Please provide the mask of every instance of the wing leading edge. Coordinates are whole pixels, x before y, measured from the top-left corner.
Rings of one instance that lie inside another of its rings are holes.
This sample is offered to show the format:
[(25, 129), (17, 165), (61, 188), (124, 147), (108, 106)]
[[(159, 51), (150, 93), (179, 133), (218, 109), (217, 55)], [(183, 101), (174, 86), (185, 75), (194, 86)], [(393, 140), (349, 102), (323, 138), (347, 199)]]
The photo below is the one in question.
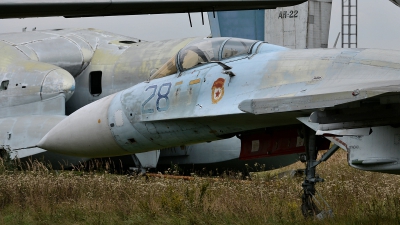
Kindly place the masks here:
[(356, 101), (376, 96), (385, 93), (384, 91), (362, 91), (356, 90), (354, 91), (349, 91), (333, 93), (329, 93), (316, 95), (299, 96), (291, 97), (271, 98), (251, 99), (242, 101), (239, 105), (239, 109), (245, 112), (254, 114), (258, 115), (261, 114), (265, 114), (287, 112), (300, 110), (317, 109), (325, 108), (329, 107), (333, 107), (337, 105)]
[(8, 0), (0, 2), (0, 18), (16, 18), (39, 17), (59, 16), (70, 17), (114, 16), (119, 15), (157, 14), (170, 13), (200, 12), (215, 11), (244, 10), (255, 9), (266, 9), (296, 5), (305, 2), (305, 0), (157, 0), (153, 1), (145, 0), (60, 0), (56, 1), (50, 0)]

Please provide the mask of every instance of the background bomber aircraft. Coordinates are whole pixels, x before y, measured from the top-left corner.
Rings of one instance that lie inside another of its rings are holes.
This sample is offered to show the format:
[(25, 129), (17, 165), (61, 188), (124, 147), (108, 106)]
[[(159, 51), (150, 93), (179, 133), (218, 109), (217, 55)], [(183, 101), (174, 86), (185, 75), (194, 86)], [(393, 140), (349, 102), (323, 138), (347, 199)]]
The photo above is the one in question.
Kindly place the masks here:
[[(311, 198), (315, 193), (315, 183), (321, 180), (315, 174), (317, 150), (326, 145), (325, 139), (315, 136), (321, 134), (336, 144), (322, 160), (326, 159), (340, 146), (349, 152), (349, 165), (360, 169), (393, 173), (398, 173), (398, 133), (396, 112), (398, 107), (398, 61), (400, 53), (388, 50), (343, 49), (317, 50), (293, 50), (261, 42), (241, 39), (214, 38), (194, 41), (184, 47), (162, 67), (153, 74), (150, 81), (139, 84), (83, 107), (59, 123), (40, 141), (39, 146), (59, 153), (90, 157), (127, 154), (185, 144), (216, 140), (231, 135), (239, 135), (245, 149), (255, 153), (263, 147), (286, 146), (300, 147), (302, 136), (305, 141), (307, 168), (304, 184), (303, 213), (317, 213)], [(74, 89), (73, 68), (70, 73), (54, 65), (27, 60), (29, 50), (15, 51), (12, 45), (4, 45), (2, 50), (8, 54), (1, 66), (6, 73), (29, 71), (33, 81), (41, 80), (42, 84), (36, 85), (38, 96), (8, 97), (21, 102), (4, 108), (2, 115), (15, 118), (25, 109), (30, 109), (41, 115), (46, 115), (48, 109), (55, 115), (60, 114), (53, 109), (55, 105), (63, 106), (63, 100), (70, 98)], [(266, 137), (265, 128), (274, 134), (284, 129), (290, 138), (279, 144)], [(9, 90), (10, 80), (3, 80), (1, 86), (5, 92)], [(24, 105), (25, 101), (40, 101), (39, 106)], [(37, 120), (25, 122), (37, 128), (41, 126), (33, 124)], [(11, 140), (14, 134), (10, 131), (5, 138)], [(24, 82), (17, 83), (23, 89), (28, 89)], [(14, 60), (17, 66), (9, 64)], [(127, 65), (121, 62), (121, 68)]]

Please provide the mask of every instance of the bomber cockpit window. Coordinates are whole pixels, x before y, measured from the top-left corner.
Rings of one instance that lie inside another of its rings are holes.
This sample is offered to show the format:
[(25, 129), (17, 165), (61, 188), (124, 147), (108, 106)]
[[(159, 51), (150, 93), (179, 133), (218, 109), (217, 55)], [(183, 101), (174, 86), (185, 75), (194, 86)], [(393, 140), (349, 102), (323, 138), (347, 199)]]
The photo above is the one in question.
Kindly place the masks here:
[(96, 97), (100, 95), (102, 92), (102, 71), (91, 71), (89, 75), (89, 91), (92, 95)]
[(1, 90), (7, 90), (8, 89), (9, 81), (10, 80), (4, 80), (1, 82), (0, 89)]
[(214, 38), (202, 40), (196, 43), (194, 43), (182, 49), (179, 54), (179, 63), (182, 69), (185, 70), (192, 68), (204, 62), (217, 61), (219, 60), (219, 51), (222, 44), (227, 38)]
[(222, 55), (222, 59), (230, 58), (231, 57), (250, 53), (251, 47), (258, 41), (244, 39), (234, 38), (230, 38), (225, 44), (223, 48)]

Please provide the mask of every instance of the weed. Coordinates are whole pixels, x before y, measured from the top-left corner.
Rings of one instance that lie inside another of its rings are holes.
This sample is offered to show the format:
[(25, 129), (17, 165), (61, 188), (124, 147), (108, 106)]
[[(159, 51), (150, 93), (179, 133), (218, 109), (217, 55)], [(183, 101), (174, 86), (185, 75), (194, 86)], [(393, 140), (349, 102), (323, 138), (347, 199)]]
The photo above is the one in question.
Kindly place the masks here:
[[(15, 161), (11, 166), (0, 159), (0, 224), (7, 224), (208, 224), (321, 224), (321, 222), (312, 220), (304, 220), (300, 211), (300, 197), (302, 178), (285, 176), (277, 180), (275, 175), (283, 171), (303, 168), (304, 164), (298, 163), (275, 171), (252, 174), (252, 181), (242, 180), (240, 174), (223, 173), (220, 179), (194, 176), (188, 180), (154, 177), (132, 176), (115, 174), (114, 165), (106, 161), (95, 161), (90, 164), (79, 166), (70, 171), (63, 170), (55, 171), (42, 162), (34, 161), (23, 162)], [(318, 184), (317, 188), (331, 206), (335, 214), (334, 218), (325, 220), (322, 224), (397, 224), (400, 219), (400, 178), (395, 175), (384, 174), (360, 171), (346, 166), (346, 152), (340, 152), (318, 168), (321, 177), (325, 178), (326, 182)], [(170, 171), (180, 171), (177, 166)]]

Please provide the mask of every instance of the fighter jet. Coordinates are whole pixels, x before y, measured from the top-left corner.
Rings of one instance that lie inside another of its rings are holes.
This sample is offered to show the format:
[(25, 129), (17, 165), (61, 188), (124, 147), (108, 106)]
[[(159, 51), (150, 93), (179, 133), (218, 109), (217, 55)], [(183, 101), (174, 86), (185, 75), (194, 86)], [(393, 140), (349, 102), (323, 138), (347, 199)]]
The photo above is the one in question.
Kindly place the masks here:
[[(27, 74), (21, 73), (17, 75), (11, 73), (5, 74), (2, 80), (2, 84), (7, 92), (3, 92), (4, 106), (1, 122), (4, 126), (2, 132), (3, 136), (0, 143), (0, 149), (6, 149), (13, 157), (25, 158), (33, 155), (37, 158), (43, 158), (47, 161), (53, 162), (53, 166), (58, 167), (56, 162), (63, 161), (63, 165), (73, 164), (87, 160), (87, 158), (61, 156), (33, 146), (48, 130), (62, 119), (66, 110), (67, 115), (92, 101), (124, 89), (148, 78), (150, 72), (165, 62), (168, 58), (160, 58), (158, 63), (141, 69), (141, 75), (134, 67), (141, 63), (131, 64), (131, 71), (121, 76), (104, 68), (114, 68), (115, 62), (105, 59), (101, 63), (97, 61), (103, 56), (105, 50), (108, 57), (122, 58), (127, 57), (137, 62), (145, 63), (152, 59), (152, 55), (140, 55), (140, 59), (130, 56), (138, 52), (121, 55), (127, 48), (136, 47), (133, 43), (141, 42), (149, 52), (154, 51), (166, 53), (177, 46), (163, 44), (164, 48), (154, 49), (140, 40), (93, 30), (73, 30), (55, 29), (48, 31), (33, 32), (28, 34), (6, 34), (1, 36), (6, 48), (11, 46), (10, 51), (16, 50), (18, 54), (12, 59), (16, 61), (22, 60), (38, 61), (66, 69), (75, 80), (66, 99), (66, 107), (61, 107), (62, 97), (58, 96), (60, 102), (56, 105), (42, 96), (41, 101), (21, 102), (13, 100), (25, 94), (25, 89), (14, 89), (14, 86), (9, 86), (10, 80), (14, 81), (18, 79), (25, 80)], [(60, 15), (72, 17), (82, 15), (82, 5), (90, 6), (84, 14), (88, 16), (103, 15), (104, 11), (97, 10), (104, 6), (99, 2), (82, 3), (82, 1), (34, 2), (11, 2), (1, 2), (3, 11), (2, 18), (15, 17), (46, 16)], [(286, 165), (295, 161), (297, 157), (294, 153), (289, 156), (279, 156), (280, 160), (268, 160), (267, 168), (274, 168)], [(226, 154), (219, 154), (205, 161), (215, 163), (221, 161), (228, 161), (239, 157), (236, 150), (229, 154), (227, 150), (233, 147), (224, 147)], [(272, 8), (302, 1), (264, 1), (262, 2), (252, 2), (245, 6), (251, 8), (262, 3), (264, 7)], [(139, 6), (134, 2), (114, 3), (107, 6), (107, 12), (122, 14), (117, 10), (122, 10), (121, 4), (127, 6)], [(145, 154), (138, 154), (134, 161), (139, 156), (142, 165), (149, 158), (157, 158), (159, 154), (149, 153)], [(228, 4), (224, 2), (212, 9), (232, 9), (240, 6), (235, 4)], [(175, 3), (161, 10), (182, 10), (176, 8)], [(189, 152), (199, 148), (195, 146), (184, 146)], [(33, 84), (28, 81), (22, 87), (30, 89)], [(133, 81), (127, 82), (126, 74), (135, 77)], [(152, 13), (159, 13), (162, 8), (152, 8)], [(237, 140), (231, 140), (230, 144), (236, 148)], [(210, 143), (207, 148), (215, 150), (214, 143)], [(136, 14), (145, 12), (136, 10), (127, 14)], [(151, 160), (153, 168), (158, 161)], [(115, 39), (113, 43), (108, 43), (109, 39)], [(41, 10), (31, 10), (37, 6)], [(37, 115), (45, 117), (38, 119)], [(153, 42), (150, 46), (158, 45)], [(145, 7), (144, 3), (138, 7)], [(202, 162), (200, 158), (195, 162)], [(56, 90), (55, 95), (61, 90)], [(113, 51), (117, 47), (119, 51)], [(9, 65), (12, 69), (15, 65)], [(115, 9), (116, 5), (121, 8)], [(205, 5), (209, 3), (202, 1)], [(34, 128), (39, 125), (39, 129)], [(15, 88), (19, 87), (16, 83)], [(218, 143), (216, 146), (221, 147)], [(97, 66), (98, 62), (101, 66)]]
[[(6, 34), (0, 35), (1, 45), (10, 53), (3, 56), (4, 68), (10, 71), (2, 73), (0, 96), (3, 106), (0, 110), (1, 114), (0, 123), (0, 149), (10, 154), (11, 158), (18, 158), (22, 160), (37, 159), (50, 163), (55, 169), (71, 166), (90, 159), (86, 157), (72, 157), (49, 152), (35, 146), (40, 139), (54, 126), (69, 114), (89, 103), (149, 79), (151, 72), (160, 67), (166, 62), (181, 48), (197, 38), (192, 38), (154, 42), (149, 42), (93, 29), (57, 29), (52, 30)], [(196, 164), (202, 167), (212, 168), (208, 164), (222, 168), (220, 162), (224, 162), (225, 168), (245, 170), (245, 164), (253, 165), (257, 162), (265, 165), (267, 169), (276, 168), (290, 164), (298, 160), (299, 151), (281, 151), (277, 149), (269, 154), (261, 153), (257, 158), (240, 155), (240, 140), (236, 138), (215, 142), (189, 146), (179, 145), (169, 149), (164, 149), (161, 159), (164, 165), (170, 167), (172, 162), (177, 163)], [(125, 167), (156, 168), (160, 151), (128, 156), (124, 161)], [(33, 80), (31, 71), (37, 72), (45, 66), (49, 67)], [(30, 67), (28, 71), (22, 72), (25, 68), (25, 63)], [(60, 71), (61, 75), (54, 73)], [(268, 158), (259, 159), (263, 156)]]
[[(283, 147), (292, 148), (301, 147), (300, 138), (304, 136), (308, 166), (304, 183), (305, 193), (312, 197), (315, 183), (319, 181), (315, 174), (316, 150), (326, 146), (323, 136), (331, 136), (330, 140), (349, 152), (349, 164), (357, 168), (368, 170), (395, 173), (400, 171), (398, 164), (397, 138), (399, 133), (397, 112), (399, 104), (400, 66), (400, 52), (389, 50), (361, 49), (319, 49), (293, 50), (259, 41), (231, 38), (213, 38), (193, 41), (182, 49), (152, 75), (151, 79), (82, 107), (56, 125), (37, 145), (41, 148), (61, 154), (85, 157), (100, 157), (130, 154), (194, 143), (213, 141), (236, 135), (241, 138), (242, 149), (250, 155), (257, 153), (262, 146), (269, 150)], [(272, 137), (282, 132), (287, 133), (285, 141), (276, 142)], [(385, 142), (373, 141), (378, 138), (389, 139)], [(333, 147), (329, 154), (337, 149)]]
[[(32, 146), (46, 149), (58, 153), (84, 157), (124, 155), (189, 144), (218, 140), (232, 136), (240, 137), (242, 148), (249, 156), (256, 154), (262, 149), (267, 149), (266, 153), (276, 148), (303, 149), (307, 152), (303, 160), (307, 162), (306, 177), (304, 183), (303, 208), (305, 213), (317, 213), (312, 202), (315, 191), (315, 184), (321, 180), (315, 173), (315, 167), (334, 153), (339, 145), (349, 152), (349, 165), (360, 169), (399, 174), (398, 157), (399, 134), (397, 111), (399, 107), (399, 68), (400, 51), (361, 49), (338, 49), (294, 50), (258, 41), (233, 38), (214, 38), (190, 41), (153, 73), (150, 79), (87, 105), (63, 119), (42, 138), (38, 144)], [(19, 72), (32, 72), (36, 82), (41, 77), (44, 85), (34, 85), (41, 100), (56, 100), (59, 92), (64, 99), (70, 98), (74, 86), (66, 71), (44, 63), (31, 63), (13, 58), (26, 51), (17, 52), (4, 45), (4, 51), (10, 57), (4, 60), (5, 73), (13, 74), (11, 62), (17, 63)], [(327, 139), (336, 143), (320, 161), (316, 161), (317, 150), (326, 147)], [(13, 85), (28, 88), (23, 82), (13, 82), (4, 79), (0, 85), (5, 92)], [(95, 77), (102, 74), (93, 70), (93, 91), (95, 97), (99, 92)], [(120, 62), (120, 71), (130, 71), (128, 63)], [(288, 134), (279, 143), (274, 137), (283, 134)], [(18, 107), (7, 115), (18, 114)], [(30, 103), (32, 96), (26, 95), (26, 103)], [(7, 133), (6, 139), (11, 140), (13, 133)], [(100, 59), (98, 65), (107, 60)], [(56, 89), (49, 84), (54, 82)], [(117, 46), (121, 51), (124, 46)]]

